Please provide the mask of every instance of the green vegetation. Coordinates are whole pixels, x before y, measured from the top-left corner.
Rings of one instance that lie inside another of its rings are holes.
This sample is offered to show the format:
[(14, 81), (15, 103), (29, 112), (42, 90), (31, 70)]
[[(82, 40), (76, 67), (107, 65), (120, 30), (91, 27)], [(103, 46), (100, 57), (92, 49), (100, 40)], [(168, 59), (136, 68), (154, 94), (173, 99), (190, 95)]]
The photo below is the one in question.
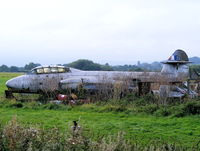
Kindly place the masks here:
[(4, 92), (6, 88), (6, 84), (5, 86), (6, 81), (17, 76), (22, 75), (22, 73), (0, 73), (0, 97), (4, 96)]
[[(0, 101), (0, 147), (3, 143), (4, 148), (0, 148), (0, 150), (12, 150), (13, 145), (20, 151), (22, 147), (18, 144), (24, 144), (27, 140), (32, 143), (32, 147), (37, 143), (41, 145), (45, 151), (48, 147), (52, 150), (58, 150), (60, 145), (61, 150), (110, 150), (124, 150), (195, 150), (199, 150), (200, 132), (200, 100), (185, 100), (185, 102), (181, 103), (177, 100), (171, 100), (172, 103), (162, 105), (159, 99), (149, 95), (139, 98), (131, 94), (120, 100), (110, 100), (77, 106), (50, 104), (52, 103), (44, 104), (33, 101), (21, 102), (14, 100), (8, 100), (3, 97), (3, 93), (5, 89), (5, 81), (20, 74), (10, 73), (0, 73), (1, 86), (0, 92), (1, 96)], [(68, 142), (73, 137), (69, 130), (74, 120), (79, 121), (82, 131), (80, 135), (77, 139), (80, 141), (74, 146)], [(36, 129), (40, 132), (37, 137), (32, 137), (32, 132), (28, 131), (31, 129)], [(16, 143), (11, 143), (15, 136), (18, 136)], [(14, 116), (17, 118), (17, 122), (12, 120)], [(13, 135), (13, 131), (17, 133), (17, 135)]]
[[(79, 59), (79, 60), (66, 64), (64, 64), (64, 66), (76, 68), (82, 70), (87, 70), (96, 71), (94, 70), (101, 71), (161, 71), (162, 65), (160, 62), (144, 63), (140, 63), (140, 61), (138, 61), (137, 65), (118, 65), (112, 66), (107, 63), (104, 65), (98, 63), (94, 63), (93, 61), (85, 59)], [(23, 67), (19, 67), (13, 66), (9, 67), (6, 65), (1, 65), (0, 68), (0, 72), (25, 72), (29, 71), (34, 68), (41, 65), (42, 64), (30, 62)], [(200, 58), (198, 57), (193, 57), (189, 59), (192, 63), (191, 68), (191, 70), (193, 73), (195, 68), (195, 71), (200, 71), (199, 66), (200, 62)]]
[(42, 64), (36, 63), (30, 62), (30, 63), (25, 65), (24, 68), (25, 71), (29, 71), (34, 68), (41, 65)]
[(190, 61), (194, 64), (200, 64), (200, 57), (193, 57), (189, 58)]
[(25, 65), (24, 67), (20, 67), (14, 66), (9, 67), (6, 65), (1, 65), (0, 68), (0, 72), (23, 72), (27, 71), (25, 72), (29, 71), (34, 68), (40, 65), (41, 64), (31, 62), (30, 63)]
[(97, 141), (103, 137), (107, 138), (111, 136), (112, 138), (120, 132), (125, 132), (124, 139), (128, 141), (132, 144), (136, 143), (141, 146), (147, 146), (153, 143), (157, 142), (171, 144), (176, 144), (176, 146), (181, 146), (185, 148), (189, 148), (196, 145), (200, 139), (200, 126), (199, 115), (194, 115), (182, 117), (167, 116), (159, 113), (159, 116), (153, 115), (148, 115), (147, 113), (139, 111), (137, 112), (133, 110), (115, 105), (108, 104), (108, 105), (85, 104), (85, 105), (73, 107), (69, 106), (60, 105), (52, 104), (47, 104), (43, 105), (37, 102), (22, 103), (14, 101), (4, 100), (6, 101), (1, 101), (0, 111), (1, 115), (0, 120), (3, 125), (5, 125), (15, 116), (22, 125), (29, 127), (35, 127), (40, 128), (46, 130), (50, 130), (56, 127), (62, 132), (65, 132), (70, 126), (74, 120), (79, 121), (79, 123), (83, 129), (83, 135), (88, 137), (92, 141)]
[(82, 70), (87, 70), (96, 71), (94, 70), (99, 71), (111, 71), (113, 70), (111, 66), (109, 66), (109, 64), (102, 65), (97, 63), (95, 63), (92, 61), (84, 59), (79, 59), (81, 60), (78, 60), (74, 62), (67, 64), (66, 65), (66, 66)]
[[(200, 73), (200, 65), (190, 65), (190, 69), (192, 73), (193, 72), (197, 71), (196, 72)], [(195, 70), (196, 71), (194, 71), (194, 70)]]
[(192, 151), (200, 149), (198, 145), (194, 143), (194, 146), (188, 147), (181, 146), (179, 143), (167, 143), (161, 140), (155, 141), (150, 142), (143, 145), (134, 139), (130, 141), (126, 139), (123, 132), (106, 137), (105, 136), (101, 136), (96, 140), (91, 139), (91, 134), (88, 130), (84, 133), (85, 131), (82, 127), (75, 130), (73, 130), (70, 128), (64, 131), (60, 131), (57, 127), (47, 129), (35, 127), (28, 127), (21, 124), (17, 121), (16, 116), (6, 125), (0, 127), (0, 149), (5, 151), (16, 150), (53, 150), (57, 151), (58, 150), (89, 151), (134, 151), (132, 150), (141, 151), (145, 150), (152, 151), (179, 151), (190, 150)]

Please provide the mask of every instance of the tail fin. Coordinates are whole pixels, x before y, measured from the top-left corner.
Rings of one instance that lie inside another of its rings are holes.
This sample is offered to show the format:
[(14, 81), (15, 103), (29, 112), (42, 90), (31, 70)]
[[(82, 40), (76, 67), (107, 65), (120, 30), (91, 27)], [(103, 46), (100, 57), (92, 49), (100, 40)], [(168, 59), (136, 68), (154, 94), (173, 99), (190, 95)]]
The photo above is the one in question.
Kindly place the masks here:
[(168, 60), (161, 62), (163, 63), (163, 67), (161, 71), (161, 73), (169, 74), (173, 74), (177, 76), (180, 74), (188, 75), (189, 71), (189, 67), (187, 65), (189, 62), (190, 64), (189, 59), (186, 53), (182, 50), (179, 49), (175, 51), (172, 55), (173, 56), (170, 56)]

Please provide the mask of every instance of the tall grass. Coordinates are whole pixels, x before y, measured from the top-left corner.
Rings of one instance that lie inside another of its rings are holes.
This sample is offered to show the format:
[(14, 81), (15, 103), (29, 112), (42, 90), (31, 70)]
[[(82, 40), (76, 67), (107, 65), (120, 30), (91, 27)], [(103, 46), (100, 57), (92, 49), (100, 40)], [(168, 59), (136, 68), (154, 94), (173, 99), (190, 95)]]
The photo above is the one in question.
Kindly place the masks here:
[(123, 131), (114, 136), (102, 137), (95, 141), (90, 138), (90, 136), (83, 133), (84, 129), (83, 128), (79, 129), (76, 133), (72, 130), (70, 128), (63, 132), (62, 132), (56, 127), (51, 129), (45, 130), (40, 128), (21, 125), (15, 116), (8, 124), (4, 126), (0, 125), (0, 151), (14, 151), (18, 150), (22, 151), (39, 150), (49, 150), (56, 151), (60, 150), (60, 151), (64, 150), (75, 151), (135, 151), (141, 151), (145, 150), (150, 151), (179, 151), (190, 150), (194, 151), (200, 149), (197, 141), (193, 146), (189, 147), (184, 147), (177, 143), (168, 143), (164, 141), (151, 141), (145, 145), (142, 145), (136, 141), (132, 140), (128, 142), (125, 137)]
[(171, 104), (164, 105), (160, 104), (157, 103), (155, 98), (154, 98), (150, 95), (149, 99), (147, 99), (148, 96), (138, 98), (133, 96), (131, 100), (129, 97), (122, 99), (116, 100), (112, 99), (105, 101), (99, 101), (92, 103), (88, 104), (76, 105), (75, 106), (60, 104), (49, 103), (43, 104), (41, 102), (35, 101), (22, 102), (14, 100), (2, 99), (0, 99), (0, 107), (7, 108), (18, 108), (31, 109), (38, 110), (42, 109), (57, 110), (74, 110), (85, 111), (106, 112), (122, 112), (127, 114), (131, 114), (144, 113), (149, 115), (162, 116), (167, 116), (182, 117), (190, 115), (199, 115), (200, 113), (200, 100), (198, 99), (194, 100), (188, 100), (184, 102), (174, 102)]

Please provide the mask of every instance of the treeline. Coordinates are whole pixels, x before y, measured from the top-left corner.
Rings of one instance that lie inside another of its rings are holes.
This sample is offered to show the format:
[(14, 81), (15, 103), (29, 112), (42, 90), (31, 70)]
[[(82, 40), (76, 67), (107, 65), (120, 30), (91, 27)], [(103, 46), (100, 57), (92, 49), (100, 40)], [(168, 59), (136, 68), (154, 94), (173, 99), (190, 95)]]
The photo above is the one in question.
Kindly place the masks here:
[[(150, 64), (144, 63), (139, 65), (141, 66), (133, 65), (124, 65), (112, 66), (107, 63), (103, 65), (102, 64), (94, 63), (93, 61), (84, 59), (80, 59), (80, 60), (75, 61), (71, 63), (66, 64), (62, 64), (65, 65), (63, 66), (70, 67), (82, 70), (99, 71), (159, 71), (161, 68), (161, 64), (156, 64), (154, 63)], [(19, 67), (15, 66), (8, 67), (7, 65), (1, 65), (0, 68), (0, 72), (27, 72), (36, 67), (41, 65), (39, 63), (35, 63), (31, 62), (32, 63), (27, 64), (23, 67)]]
[(31, 69), (36, 67), (41, 65), (39, 63), (35, 63), (31, 62), (30, 63), (25, 65), (24, 67), (20, 67), (14, 66), (9, 67), (6, 65), (1, 65), (0, 68), (0, 72), (27, 72), (31, 70)]
[(199, 65), (200, 65), (200, 57), (192, 57), (188, 59), (194, 64)]
[(107, 63), (104, 65), (96, 63), (92, 62), (94, 61), (83, 59), (81, 59), (74, 62), (68, 64), (64, 64), (65, 66), (74, 68), (82, 70), (99, 71), (159, 71), (161, 68), (161, 64), (156, 64), (154, 63), (150, 64), (146, 63), (143, 63), (139, 65), (122, 65), (112, 66)]
[(111, 67), (107, 62), (105, 65), (103, 65), (96, 63), (92, 62), (94, 61), (84, 59), (80, 59), (78, 60), (68, 64), (64, 64), (64, 66), (70, 67), (82, 70), (86, 70), (87, 72), (87, 70), (96, 71), (94, 70), (99, 71), (113, 71), (112, 65)]
[(113, 66), (112, 68), (117, 71), (160, 71), (162, 67), (162, 64), (158, 62), (148, 63), (139, 63), (139, 61), (137, 65), (123, 65)]
[[(80, 59), (71, 63), (66, 64), (62, 64), (67, 67), (70, 67), (82, 70), (99, 71), (139, 71), (161, 71), (162, 65), (160, 62), (146, 63), (142, 63), (138, 62), (137, 65), (120, 65), (112, 66), (107, 63), (103, 65), (98, 63), (94, 63), (93, 61), (84, 59)], [(9, 67), (6, 65), (1, 65), (0, 68), (0, 72), (25, 72), (29, 71), (34, 68), (41, 65), (39, 63), (35, 63), (31, 62), (30, 63), (25, 65), (24, 67), (20, 67), (14, 66)], [(189, 60), (194, 61), (194, 64), (196, 64), (197, 71), (199, 67), (200, 68), (198, 64), (198, 59), (200, 65), (200, 58), (196, 57), (194, 57)], [(193, 67), (193, 64), (192, 65)]]

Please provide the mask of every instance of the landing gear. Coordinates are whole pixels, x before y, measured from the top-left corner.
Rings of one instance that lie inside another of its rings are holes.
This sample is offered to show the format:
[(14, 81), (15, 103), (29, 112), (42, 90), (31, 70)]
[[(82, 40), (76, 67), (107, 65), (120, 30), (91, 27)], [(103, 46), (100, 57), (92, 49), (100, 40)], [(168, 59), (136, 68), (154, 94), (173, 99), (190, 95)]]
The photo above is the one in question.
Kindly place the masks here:
[(5, 97), (8, 99), (13, 99), (14, 97), (13, 93), (11, 92), (13, 91), (5, 90)]

